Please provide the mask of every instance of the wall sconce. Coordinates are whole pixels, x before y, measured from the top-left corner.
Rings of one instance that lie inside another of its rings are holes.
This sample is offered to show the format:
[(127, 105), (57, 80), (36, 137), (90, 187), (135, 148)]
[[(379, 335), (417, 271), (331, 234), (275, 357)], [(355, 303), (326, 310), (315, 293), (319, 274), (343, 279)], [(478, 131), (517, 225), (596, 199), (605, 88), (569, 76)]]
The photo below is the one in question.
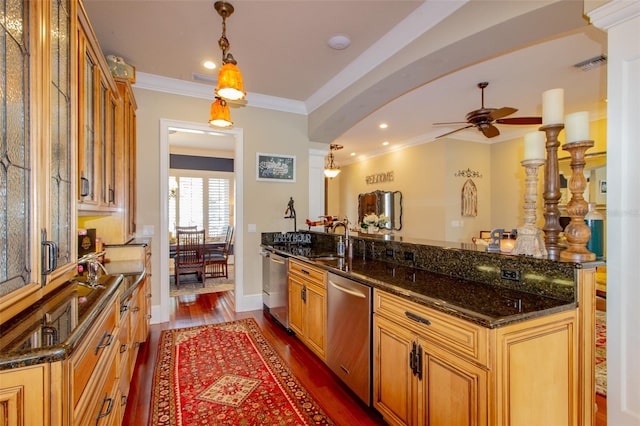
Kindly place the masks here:
[(327, 158), (326, 164), (324, 169), (324, 173), (325, 177), (329, 178), (333, 178), (337, 176), (340, 172), (340, 168), (335, 164), (334, 159), (333, 151), (338, 150), (343, 148), (343, 146), (336, 144), (330, 144), (330, 152)]

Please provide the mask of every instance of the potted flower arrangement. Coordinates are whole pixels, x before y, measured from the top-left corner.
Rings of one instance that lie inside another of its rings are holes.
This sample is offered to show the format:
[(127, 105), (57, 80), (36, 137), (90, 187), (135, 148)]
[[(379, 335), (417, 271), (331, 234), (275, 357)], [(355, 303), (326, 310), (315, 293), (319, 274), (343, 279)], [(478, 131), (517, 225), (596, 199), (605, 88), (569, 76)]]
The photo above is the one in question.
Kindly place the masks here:
[(364, 216), (360, 224), (361, 229), (365, 232), (370, 233), (378, 233), (379, 228), (385, 228), (389, 221), (388, 217), (384, 215), (377, 215), (373, 213), (370, 213)]

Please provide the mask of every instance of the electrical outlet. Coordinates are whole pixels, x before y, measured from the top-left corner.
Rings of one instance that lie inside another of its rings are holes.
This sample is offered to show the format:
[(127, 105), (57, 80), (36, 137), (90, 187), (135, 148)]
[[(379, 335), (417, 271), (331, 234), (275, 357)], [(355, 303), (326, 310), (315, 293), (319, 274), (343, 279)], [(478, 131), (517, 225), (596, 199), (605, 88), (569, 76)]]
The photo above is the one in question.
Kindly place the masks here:
[(413, 252), (404, 252), (404, 260), (411, 261), (415, 262), (415, 253)]
[(501, 270), (501, 278), (507, 280), (514, 281), (518, 282), (521, 281), (521, 271), (516, 270), (502, 269)]
[(385, 251), (386, 256), (389, 257), (393, 257), (394, 255), (394, 249), (392, 248), (387, 248)]

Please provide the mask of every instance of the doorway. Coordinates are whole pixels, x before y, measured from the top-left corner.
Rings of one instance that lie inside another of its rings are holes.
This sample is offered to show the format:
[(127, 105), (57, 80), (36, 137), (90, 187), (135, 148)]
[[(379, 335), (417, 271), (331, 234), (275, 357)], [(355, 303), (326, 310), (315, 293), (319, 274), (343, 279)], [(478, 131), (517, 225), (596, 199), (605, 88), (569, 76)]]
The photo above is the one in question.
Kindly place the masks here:
[[(169, 198), (170, 194), (169, 181), (170, 152), (176, 139), (180, 139), (186, 134), (199, 136), (187, 138), (195, 141), (192, 147), (179, 149), (182, 153), (190, 150), (194, 153), (201, 152), (207, 147), (206, 143), (224, 146), (228, 156), (234, 159), (233, 181), (234, 185), (234, 193), (231, 216), (236, 224), (243, 224), (242, 208), (243, 182), (242, 150), (243, 146), (243, 130), (235, 128), (230, 130), (219, 131), (211, 128), (207, 124), (161, 119), (160, 126), (160, 229), (169, 231)], [(165, 322), (169, 320), (168, 316), (170, 300), (169, 274), (170, 264), (168, 255), (156, 256), (159, 269), (159, 285), (160, 305), (158, 310), (153, 313), (154, 318), (158, 318), (158, 322)], [(235, 226), (233, 271), (236, 305), (242, 305), (241, 301), (243, 290), (242, 257), (237, 255), (242, 252), (242, 226)], [(170, 239), (169, 232), (159, 232), (160, 253), (168, 254), (170, 250)], [(209, 149), (210, 153), (217, 151)]]

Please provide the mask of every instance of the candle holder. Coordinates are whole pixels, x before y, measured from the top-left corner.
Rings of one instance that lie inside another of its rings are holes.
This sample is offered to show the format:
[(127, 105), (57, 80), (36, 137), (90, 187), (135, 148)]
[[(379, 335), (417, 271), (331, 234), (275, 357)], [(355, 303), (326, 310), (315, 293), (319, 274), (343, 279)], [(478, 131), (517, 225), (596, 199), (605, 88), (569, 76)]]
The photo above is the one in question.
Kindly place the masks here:
[(567, 210), (571, 220), (565, 229), (564, 233), (568, 243), (568, 248), (560, 253), (560, 260), (579, 262), (595, 260), (596, 255), (588, 250), (586, 246), (591, 234), (589, 227), (586, 224), (584, 218), (588, 211), (588, 204), (584, 199), (583, 194), (587, 183), (583, 172), (585, 164), (585, 151), (594, 146), (594, 142), (590, 140), (565, 143), (563, 149), (569, 152), (571, 156), (570, 166), (572, 170), (572, 174), (569, 180), (568, 186), (572, 195), (571, 199), (567, 205)]
[(546, 136), (546, 150), (547, 156), (544, 177), (544, 190), (543, 194), (544, 204), (544, 212), (545, 224), (543, 228), (545, 245), (549, 259), (558, 260), (560, 253), (564, 247), (559, 244), (562, 227), (559, 222), (560, 212), (558, 206), (561, 196), (558, 158), (558, 154), (557, 150), (560, 145), (557, 136), (564, 128), (564, 124), (560, 123), (540, 126), (539, 130), (544, 131)]
[(526, 173), (524, 203), (524, 225), (518, 228), (517, 237), (512, 254), (517, 255), (525, 255), (539, 258), (547, 256), (547, 251), (545, 247), (545, 243), (540, 230), (536, 225), (536, 209), (538, 178), (538, 169), (545, 163), (545, 159), (530, 159), (521, 161)]

